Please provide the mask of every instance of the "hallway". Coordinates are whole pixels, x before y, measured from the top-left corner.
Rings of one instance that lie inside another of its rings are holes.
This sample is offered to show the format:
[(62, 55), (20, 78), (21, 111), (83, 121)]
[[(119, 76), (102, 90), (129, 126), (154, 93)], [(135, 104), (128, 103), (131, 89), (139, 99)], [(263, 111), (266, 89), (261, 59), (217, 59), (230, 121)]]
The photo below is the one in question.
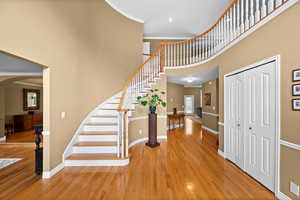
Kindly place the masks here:
[(39, 180), (17, 195), (16, 199), (97, 199), (180, 199), (256, 199), (275, 199), (273, 194), (229, 162), (225, 160), (217, 154), (216, 136), (201, 129), (201, 125), (187, 118), (185, 128), (176, 129), (168, 133), (168, 141), (161, 141), (160, 147), (153, 149), (148, 148), (142, 142), (130, 149), (131, 157), (130, 165), (126, 167), (66, 167), (50, 180)]

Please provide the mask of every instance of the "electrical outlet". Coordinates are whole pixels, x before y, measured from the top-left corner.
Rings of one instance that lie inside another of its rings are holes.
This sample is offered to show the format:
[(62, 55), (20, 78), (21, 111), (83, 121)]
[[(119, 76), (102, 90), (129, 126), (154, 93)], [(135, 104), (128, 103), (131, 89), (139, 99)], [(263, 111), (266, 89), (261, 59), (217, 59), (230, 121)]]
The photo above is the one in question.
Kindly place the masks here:
[(296, 195), (297, 196), (299, 196), (299, 192), (300, 188), (299, 190), (299, 185), (295, 184), (294, 182), (290, 181), (290, 192)]
[(139, 135), (142, 135), (142, 129), (139, 129)]
[(65, 112), (61, 112), (61, 118), (62, 120), (65, 119), (66, 112), (65, 114)]

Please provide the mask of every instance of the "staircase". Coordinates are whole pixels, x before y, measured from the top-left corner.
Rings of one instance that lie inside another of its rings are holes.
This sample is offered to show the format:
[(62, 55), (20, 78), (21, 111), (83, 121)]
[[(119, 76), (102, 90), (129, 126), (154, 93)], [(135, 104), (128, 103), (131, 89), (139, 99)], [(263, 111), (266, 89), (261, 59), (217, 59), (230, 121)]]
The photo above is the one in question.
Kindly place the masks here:
[(129, 122), (128, 118), (134, 111), (136, 104), (136, 97), (146, 93), (166, 69), (175, 69), (195, 66), (207, 62), (225, 51), (279, 14), (299, 1), (300, 0), (233, 0), (230, 5), (220, 17), (214, 25), (205, 32), (193, 38), (187, 40), (176, 42), (162, 42), (156, 52), (150, 55), (148, 59), (144, 62), (128, 80), (120, 93), (110, 98), (100, 105), (88, 115), (82, 123), (69, 144), (64, 153), (63, 158), (65, 166), (120, 166), (129, 164), (128, 143), (128, 128)]

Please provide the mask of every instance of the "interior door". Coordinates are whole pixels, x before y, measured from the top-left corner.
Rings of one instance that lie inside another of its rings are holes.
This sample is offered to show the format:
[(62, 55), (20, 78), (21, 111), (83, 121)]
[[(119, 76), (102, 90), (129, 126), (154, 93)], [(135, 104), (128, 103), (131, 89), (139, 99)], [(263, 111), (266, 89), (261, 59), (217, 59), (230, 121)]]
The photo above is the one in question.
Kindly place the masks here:
[(245, 171), (272, 191), (274, 191), (275, 171), (275, 140), (276, 132), (275, 128), (276, 116), (276, 110), (275, 99), (276, 97), (275, 62), (272, 62), (245, 72), (245, 108), (247, 109), (245, 117), (245, 134), (246, 138), (245, 143)]
[(243, 74), (238, 74), (230, 77), (226, 77), (226, 98), (225, 103), (227, 108), (226, 113), (226, 117), (225, 121), (226, 125), (225, 127), (226, 131), (225, 143), (226, 143), (225, 147), (225, 151), (226, 157), (241, 168), (244, 169), (244, 151), (243, 120)]
[(194, 96), (192, 95), (185, 95), (184, 98), (184, 110), (185, 114), (193, 114), (194, 112)]

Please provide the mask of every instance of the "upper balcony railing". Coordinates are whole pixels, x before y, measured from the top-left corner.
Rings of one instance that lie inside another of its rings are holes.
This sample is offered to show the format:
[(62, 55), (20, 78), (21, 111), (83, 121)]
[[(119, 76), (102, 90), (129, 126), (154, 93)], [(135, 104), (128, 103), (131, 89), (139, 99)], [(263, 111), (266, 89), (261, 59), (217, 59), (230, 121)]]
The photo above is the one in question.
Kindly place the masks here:
[(128, 105), (128, 98), (134, 99), (143, 92), (145, 86), (149, 86), (159, 75), (163, 71), (165, 67), (174, 67), (190, 65), (208, 60), (219, 53), (227, 47), (234, 41), (268, 16), (275, 11), (287, 3), (296, 0), (234, 0), (219, 18), (216, 23), (203, 33), (190, 39), (176, 42), (161, 42), (159, 49), (148, 57), (145, 61), (127, 81), (122, 90), (122, 95), (119, 110), (126, 109), (126, 105)]

